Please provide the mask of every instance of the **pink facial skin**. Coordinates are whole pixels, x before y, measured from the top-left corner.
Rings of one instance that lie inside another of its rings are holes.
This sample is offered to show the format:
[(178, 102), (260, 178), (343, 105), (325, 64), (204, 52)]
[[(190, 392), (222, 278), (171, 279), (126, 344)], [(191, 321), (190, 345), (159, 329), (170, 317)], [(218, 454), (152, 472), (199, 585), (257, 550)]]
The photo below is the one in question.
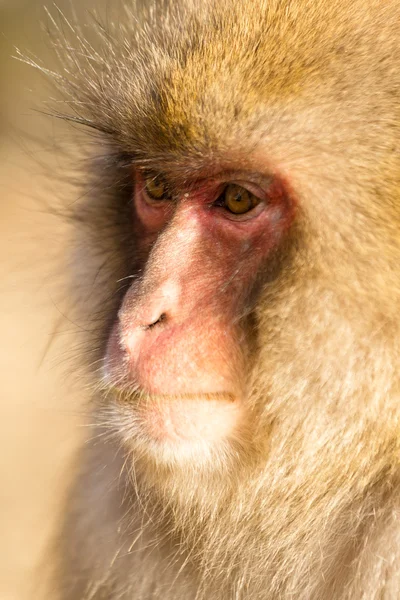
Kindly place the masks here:
[[(157, 398), (157, 406), (148, 409), (148, 429), (154, 437), (186, 437), (202, 431), (209, 437), (225, 435), (239, 419), (243, 392), (237, 383), (242, 380), (244, 358), (247, 350), (246, 335), (238, 317), (246, 313), (246, 302), (260, 270), (265, 264), (269, 254), (278, 246), (293, 217), (293, 205), (280, 180), (267, 178), (256, 184), (244, 174), (223, 174), (201, 182), (176, 198), (156, 201), (147, 196), (144, 178), (137, 171), (134, 195), (134, 229), (137, 233), (139, 255), (148, 256), (140, 276), (126, 293), (109, 341), (106, 362), (107, 377), (131, 386)], [(243, 215), (232, 214), (218, 201), (225, 186), (232, 182), (246, 188), (259, 199), (259, 204)], [(200, 409), (199, 402), (209, 403), (206, 409)], [(163, 395), (165, 399), (164, 408), (160, 400)]]

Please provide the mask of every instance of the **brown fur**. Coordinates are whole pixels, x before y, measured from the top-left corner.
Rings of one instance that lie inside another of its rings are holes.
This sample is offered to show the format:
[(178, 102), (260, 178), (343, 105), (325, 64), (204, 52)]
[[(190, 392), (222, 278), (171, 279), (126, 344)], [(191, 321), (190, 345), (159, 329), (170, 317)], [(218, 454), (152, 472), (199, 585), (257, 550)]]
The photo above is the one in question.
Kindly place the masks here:
[(399, 387), (400, 233), (400, 6), (395, 0), (228, 0), (191, 6), (180, 3), (142, 13), (138, 31), (130, 11), (106, 31), (96, 49), (77, 34), (77, 49), (59, 51), (65, 70), (57, 78), (73, 110), (67, 118), (90, 126), (102, 141), (101, 152), (93, 158), (88, 189), (74, 215), (83, 232), (79, 242), (79, 274), (74, 284), (80, 318), (89, 305), (91, 361), (101, 358), (109, 325), (122, 299), (121, 278), (131, 275), (136, 252), (129, 235), (130, 165), (151, 166), (182, 182), (205, 169), (218, 167), (265, 170), (272, 164), (288, 174), (299, 205), (296, 222), (266, 275), (256, 313), (256, 348), (249, 370), (247, 406), (253, 423), (236, 448), (216, 457), (213, 472), (198, 465), (154, 466), (133, 440), (129, 411), (106, 394), (95, 393), (93, 442), (85, 449), (62, 535), (62, 558), (57, 584), (63, 600), (188, 600), (272, 600), (294, 598), (298, 600), (394, 600), (400, 596), (399, 462), (400, 458)]

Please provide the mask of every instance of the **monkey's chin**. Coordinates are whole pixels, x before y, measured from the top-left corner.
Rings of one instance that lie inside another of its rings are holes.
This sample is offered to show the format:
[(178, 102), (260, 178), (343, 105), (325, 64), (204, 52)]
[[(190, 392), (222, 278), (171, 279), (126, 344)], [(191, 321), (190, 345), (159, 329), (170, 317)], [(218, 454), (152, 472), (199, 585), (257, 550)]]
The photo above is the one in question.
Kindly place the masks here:
[(146, 407), (143, 417), (145, 426), (150, 436), (161, 443), (165, 441), (177, 443), (192, 441), (213, 442), (227, 437), (235, 428), (238, 418), (238, 403), (228, 397), (223, 399), (219, 394), (216, 398), (209, 394), (207, 396), (171, 397), (158, 398)]
[(152, 456), (158, 461), (175, 463), (178, 461), (195, 460), (202, 462), (210, 460), (217, 448), (226, 450), (240, 438), (239, 431), (243, 431), (243, 408), (240, 400), (227, 393), (166, 395), (151, 395), (142, 392), (128, 395), (118, 395), (117, 409), (121, 419), (119, 428), (126, 442), (140, 452)]

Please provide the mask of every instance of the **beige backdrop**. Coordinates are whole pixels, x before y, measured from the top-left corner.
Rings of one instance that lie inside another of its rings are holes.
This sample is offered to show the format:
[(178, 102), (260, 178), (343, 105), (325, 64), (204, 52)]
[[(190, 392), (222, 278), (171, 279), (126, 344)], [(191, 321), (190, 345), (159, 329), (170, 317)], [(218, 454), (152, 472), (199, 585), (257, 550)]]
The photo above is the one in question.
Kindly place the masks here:
[[(62, 184), (57, 182), (50, 183), (43, 178), (42, 171), (51, 173), (59, 158), (54, 150), (58, 133), (55, 124), (34, 110), (51, 93), (43, 77), (33, 69), (11, 58), (17, 46), (50, 61), (41, 24), (45, 19), (43, 8), (44, 0), (0, 0), (0, 327), (0, 490), (0, 600), (36, 600), (39, 595), (37, 588), (31, 588), (32, 576), (57, 518), (57, 509), (62, 492), (68, 481), (68, 465), (82, 430), (79, 391), (71, 388), (64, 369), (72, 344), (70, 334), (74, 327), (62, 313), (57, 286), (57, 253), (65, 251), (66, 228), (60, 219), (50, 215), (44, 201), (59, 197)], [(90, 2), (71, 0), (81, 14)], [(69, 1), (57, 0), (57, 4), (68, 12)], [(60, 329), (52, 343), (54, 327), (57, 322)], [(45, 144), (38, 149), (35, 140), (45, 139)]]

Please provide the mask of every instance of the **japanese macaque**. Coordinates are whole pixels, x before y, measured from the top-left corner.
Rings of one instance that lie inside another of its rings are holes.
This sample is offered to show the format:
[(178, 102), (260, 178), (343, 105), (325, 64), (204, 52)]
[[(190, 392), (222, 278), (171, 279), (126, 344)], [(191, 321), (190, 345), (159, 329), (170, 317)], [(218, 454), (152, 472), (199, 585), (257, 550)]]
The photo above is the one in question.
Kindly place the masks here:
[(208, 0), (143, 8), (138, 17), (132, 5), (98, 29), (99, 41), (91, 45), (77, 29), (75, 40), (58, 46), (63, 65), (56, 77), (69, 108), (63, 116), (90, 132), (91, 160), (85, 162), (86, 187), (71, 204), (78, 232), (73, 263), (76, 317), (86, 339), (88, 380), (93, 387), (90, 438), (81, 455), (76, 483), (66, 503), (66, 519), (60, 536), (57, 587), (61, 600), (392, 600), (400, 598), (400, 399), (399, 395), (400, 287), (400, 2), (394, 0)]

